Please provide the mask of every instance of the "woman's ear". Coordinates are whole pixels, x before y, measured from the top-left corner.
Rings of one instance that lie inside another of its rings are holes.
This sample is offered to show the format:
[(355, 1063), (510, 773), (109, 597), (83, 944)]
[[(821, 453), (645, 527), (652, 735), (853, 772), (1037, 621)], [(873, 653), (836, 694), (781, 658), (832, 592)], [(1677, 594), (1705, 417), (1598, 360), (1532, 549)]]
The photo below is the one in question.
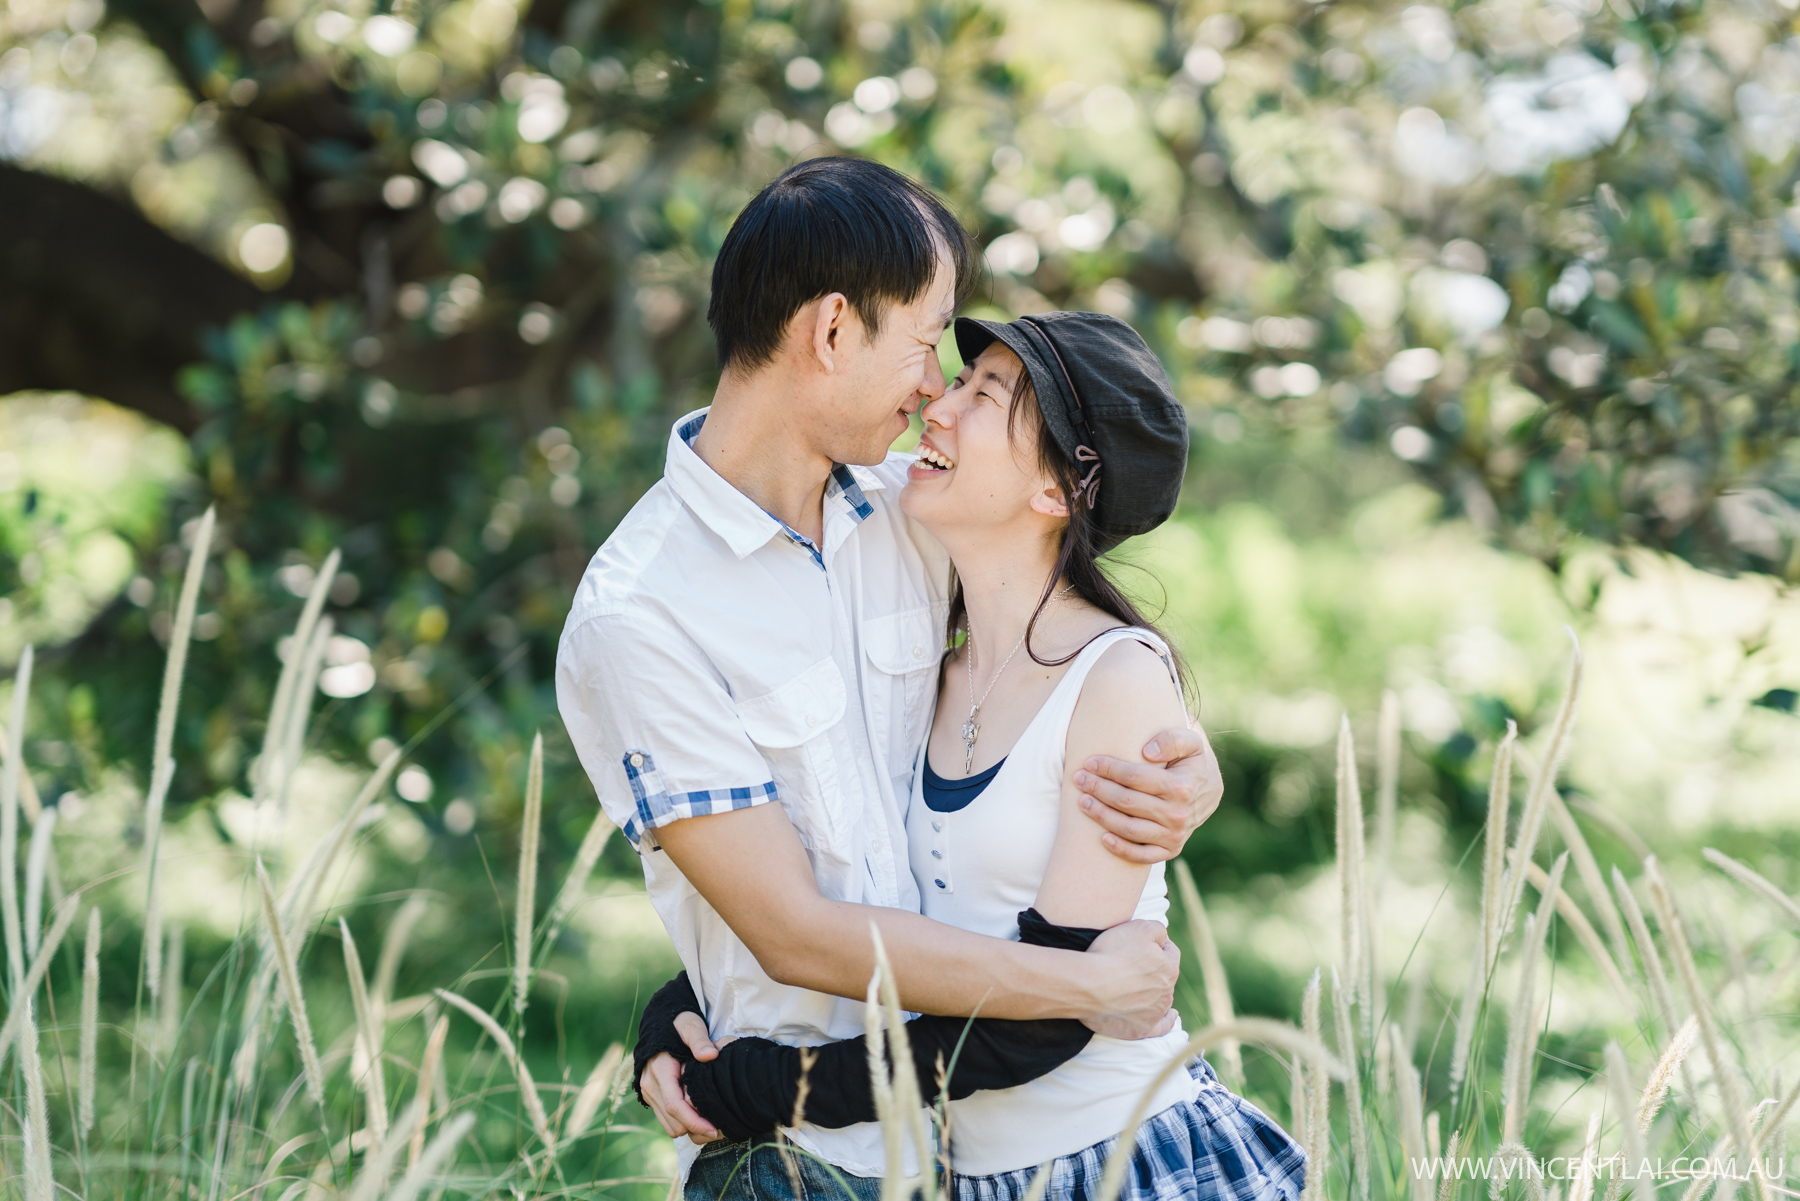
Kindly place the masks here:
[(1070, 515), (1069, 507), (1061, 487), (1053, 483), (1048, 483), (1039, 490), (1033, 493), (1029, 503), (1032, 510), (1041, 514), (1058, 519), (1067, 519)]

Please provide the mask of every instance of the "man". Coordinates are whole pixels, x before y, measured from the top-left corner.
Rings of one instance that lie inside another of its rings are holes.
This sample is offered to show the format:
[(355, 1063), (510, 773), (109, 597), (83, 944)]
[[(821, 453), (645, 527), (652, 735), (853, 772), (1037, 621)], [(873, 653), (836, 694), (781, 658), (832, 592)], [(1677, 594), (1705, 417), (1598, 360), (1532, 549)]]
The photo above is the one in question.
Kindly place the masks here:
[[(1161, 926), (1135, 922), (1111, 931), (1085, 955), (978, 936), (921, 918), (900, 818), (935, 696), (949, 582), (945, 552), (898, 510), (908, 457), (886, 453), (918, 408), (945, 390), (936, 347), (972, 279), (968, 235), (929, 192), (889, 169), (837, 157), (790, 168), (744, 209), (720, 250), (709, 311), (723, 372), (711, 406), (676, 423), (664, 474), (597, 553), (581, 583), (558, 651), (558, 705), (603, 806), (641, 854), (649, 895), (673, 938), (715, 1038), (751, 1034), (805, 1046), (859, 1034), (877, 926), (908, 1010), (1017, 1019), (1076, 1018), (1111, 1035), (1142, 1037), (1166, 1017), (1176, 960)], [(1146, 862), (1170, 858), (1219, 799), (1218, 773), (1202, 735), (1185, 730), (1160, 733), (1144, 754), (1169, 769), (1097, 760), (1080, 783), (1114, 853)], [(881, 1134), (872, 1123), (831, 1130), (800, 1124), (789, 1135), (871, 1197), (885, 1162)], [(677, 1065), (662, 1055), (642, 1073), (644, 1095), (670, 1135), (717, 1136), (682, 1098)], [(679, 1143), (684, 1180), (699, 1148), (692, 1137)]]

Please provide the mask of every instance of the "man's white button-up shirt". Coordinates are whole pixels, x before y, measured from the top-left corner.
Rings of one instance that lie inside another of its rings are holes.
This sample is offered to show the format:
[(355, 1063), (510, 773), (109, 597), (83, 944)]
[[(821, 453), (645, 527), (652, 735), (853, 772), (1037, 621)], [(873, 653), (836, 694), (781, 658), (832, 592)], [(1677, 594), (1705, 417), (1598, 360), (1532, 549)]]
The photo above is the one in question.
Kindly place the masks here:
[[(649, 894), (704, 1005), (712, 1036), (758, 1035), (793, 1045), (814, 1045), (863, 1033), (863, 1004), (776, 983), (661, 850), (654, 831), (673, 821), (771, 802), (782, 805), (808, 852), (820, 892), (830, 898), (918, 911), (920, 900), (908, 862), (903, 817), (916, 752), (929, 722), (944, 631), (949, 563), (939, 543), (899, 511), (898, 497), (911, 456), (893, 455), (877, 467), (837, 467), (825, 494), (822, 545), (815, 545), (763, 510), (710, 468), (690, 447), (706, 416), (705, 409), (678, 421), (669, 441), (665, 472), (595, 554), (579, 586), (559, 647), (556, 676), (558, 703), (569, 734), (607, 814), (640, 853)], [(800, 1145), (855, 1175), (881, 1175), (885, 1156), (878, 1127), (868, 1124), (832, 1130), (805, 1125), (790, 1133)], [(680, 1144), (683, 1175), (697, 1150), (684, 1138)]]

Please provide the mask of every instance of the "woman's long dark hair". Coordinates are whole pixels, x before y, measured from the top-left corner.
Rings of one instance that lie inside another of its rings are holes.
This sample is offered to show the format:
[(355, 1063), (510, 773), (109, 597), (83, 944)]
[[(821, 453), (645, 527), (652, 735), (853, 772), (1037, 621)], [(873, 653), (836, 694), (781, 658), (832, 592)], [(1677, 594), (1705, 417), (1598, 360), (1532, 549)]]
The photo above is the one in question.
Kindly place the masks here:
[[(1058, 659), (1042, 659), (1031, 646), (1031, 635), (1058, 587), (1058, 582), (1066, 578), (1075, 594), (1127, 626), (1142, 628), (1157, 634), (1169, 646), (1183, 697), (1190, 696), (1190, 679), (1185, 662), (1170, 640), (1101, 569), (1102, 540), (1080, 484), (1082, 470), (1059, 446), (1039, 410), (1036, 392), (1022, 367), (1010, 385), (1014, 398), (1008, 413), (1008, 441), (1017, 446), (1021, 413), (1035, 427), (1037, 467), (1052, 478), (1067, 501), (1070, 515), (1062, 535), (1057, 558), (1025, 632), (1025, 649), (1033, 661), (1044, 666), (1060, 666), (1073, 660), (1087, 644)], [(946, 638), (951, 642), (966, 622), (966, 606), (960, 581), (953, 577)]]

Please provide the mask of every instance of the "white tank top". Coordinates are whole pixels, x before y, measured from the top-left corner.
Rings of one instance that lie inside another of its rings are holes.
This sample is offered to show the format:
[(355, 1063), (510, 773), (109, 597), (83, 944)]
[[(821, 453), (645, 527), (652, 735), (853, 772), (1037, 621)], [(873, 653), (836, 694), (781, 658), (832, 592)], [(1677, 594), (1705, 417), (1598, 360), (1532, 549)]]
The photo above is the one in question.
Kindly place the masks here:
[[(1057, 833), (1068, 727), (1086, 675), (1109, 647), (1132, 639), (1150, 645), (1174, 669), (1167, 647), (1155, 634), (1136, 627), (1103, 633), (1080, 652), (983, 791), (963, 809), (947, 813), (931, 811), (923, 801), (923, 747), (919, 754), (907, 816), (909, 855), (927, 917), (978, 933), (1017, 940), (1017, 914), (1034, 904)], [(982, 1092), (950, 1104), (950, 1153), (954, 1172), (981, 1177), (1035, 1166), (1085, 1148), (1121, 1132), (1155, 1076), (1187, 1043), (1179, 1024), (1171, 1033), (1152, 1039), (1125, 1041), (1095, 1035), (1080, 1055), (1043, 1077), (1015, 1088)], [(1162, 863), (1152, 869), (1133, 917), (1167, 923), (1168, 902)], [(1147, 1117), (1193, 1097), (1196, 1085), (1186, 1071), (1176, 1071), (1159, 1089)]]

